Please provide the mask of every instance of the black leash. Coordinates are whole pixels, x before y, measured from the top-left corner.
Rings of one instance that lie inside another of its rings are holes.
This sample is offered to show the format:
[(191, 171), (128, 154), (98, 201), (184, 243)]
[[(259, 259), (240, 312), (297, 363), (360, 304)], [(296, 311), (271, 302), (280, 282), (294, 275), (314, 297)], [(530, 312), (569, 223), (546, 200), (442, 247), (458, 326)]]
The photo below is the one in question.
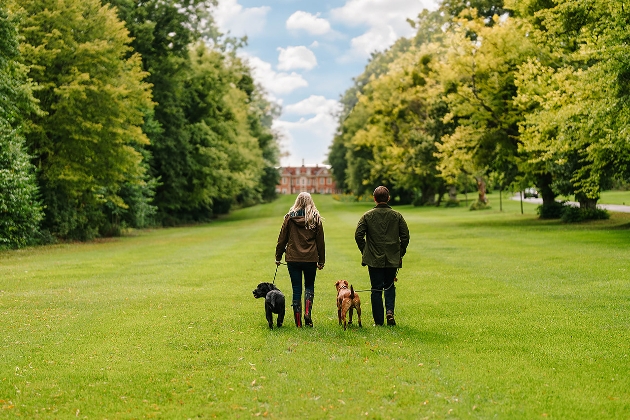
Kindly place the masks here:
[(397, 280), (397, 274), (399, 270), (399, 267), (396, 272), (395, 278), (391, 285), (386, 288), (382, 289), (371, 289), (355, 290), (355, 292), (364, 292), (368, 291), (373, 292), (383, 292), (388, 290), (394, 286), (394, 284)]
[[(356, 292), (368, 292), (366, 291), (375, 292), (383, 292), (389, 290), (392, 286), (393, 288), (394, 284), (397, 280), (397, 274), (399, 269), (397, 269), (395, 279), (393, 283), (392, 281), (392, 284), (386, 288), (382, 289), (371, 289), (353, 290)], [(277, 264), (274, 276), (273, 283), (275, 286), (275, 282), (279, 265), (288, 265), (285, 263), (280, 262), (280, 264)]]
[[(279, 265), (279, 264), (276, 264), (276, 268), (274, 276), (273, 283), (275, 286), (275, 280), (276, 278)], [(280, 262), (280, 264), (285, 265), (288, 265), (285, 263)]]
[(353, 290), (356, 292), (364, 292), (368, 291), (373, 292), (383, 292), (388, 290), (395, 285), (393, 281), (392, 284), (386, 288), (382, 289), (371, 289)]

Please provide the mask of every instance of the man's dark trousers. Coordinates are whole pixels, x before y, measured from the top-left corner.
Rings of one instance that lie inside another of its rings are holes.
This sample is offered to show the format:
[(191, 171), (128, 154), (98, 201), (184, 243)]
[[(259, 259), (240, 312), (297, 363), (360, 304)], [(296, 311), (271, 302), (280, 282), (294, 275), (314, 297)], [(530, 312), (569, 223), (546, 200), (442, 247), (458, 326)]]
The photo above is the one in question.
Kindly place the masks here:
[(372, 290), (371, 295), (371, 302), (374, 321), (376, 325), (383, 325), (384, 323), (383, 296), (383, 292), (384, 290), (385, 306), (386, 311), (394, 312), (395, 300), (395, 290), (394, 281), (397, 271), (397, 267), (374, 267), (368, 266)]

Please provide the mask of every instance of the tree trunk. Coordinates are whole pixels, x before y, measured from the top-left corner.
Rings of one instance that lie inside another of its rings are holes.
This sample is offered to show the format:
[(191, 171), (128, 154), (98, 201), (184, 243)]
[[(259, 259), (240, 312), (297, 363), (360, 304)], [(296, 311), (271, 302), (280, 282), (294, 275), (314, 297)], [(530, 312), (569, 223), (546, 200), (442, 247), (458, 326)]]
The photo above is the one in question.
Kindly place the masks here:
[(554, 205), (556, 196), (554, 192), (551, 187), (553, 179), (550, 173), (546, 173), (537, 177), (537, 186), (543, 201), (543, 206), (547, 206)]
[(438, 197), (435, 205), (438, 207), (439, 207), (443, 199), (444, 195), (446, 192), (446, 184), (443, 182), (439, 182), (437, 190), (438, 191), (437, 193)]
[(457, 190), (455, 185), (450, 185), (448, 190), (449, 198), (450, 201), (457, 201)]
[(479, 176), (480, 177), (475, 177), (477, 185), (478, 191), (478, 201), (481, 203), (487, 204), (488, 201), (486, 195), (486, 183), (483, 177)]
[(588, 198), (586, 196), (582, 194), (576, 194), (576, 199), (579, 203), (581, 209), (589, 209), (593, 210), (597, 208), (596, 206), (597, 204), (598, 198), (594, 199)]
[(427, 197), (426, 198), (424, 205), (435, 205), (435, 197), (436, 193), (435, 192), (435, 188), (432, 186), (426, 188), (422, 191), (423, 197)]

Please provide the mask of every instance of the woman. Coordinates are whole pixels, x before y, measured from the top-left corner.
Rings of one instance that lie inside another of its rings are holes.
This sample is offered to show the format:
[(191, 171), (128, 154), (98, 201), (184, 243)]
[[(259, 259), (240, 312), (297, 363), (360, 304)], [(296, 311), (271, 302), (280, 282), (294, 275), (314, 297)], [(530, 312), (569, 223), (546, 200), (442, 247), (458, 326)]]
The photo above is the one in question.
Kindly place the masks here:
[(307, 326), (313, 327), (311, 315), (314, 292), (314, 285), (317, 269), (323, 269), (325, 262), (325, 246), (322, 219), (309, 193), (303, 192), (298, 195), (294, 204), (284, 218), (283, 224), (278, 239), (275, 255), (276, 265), (281, 265), (282, 254), (286, 252), (285, 258), (292, 284), (293, 292), (293, 308), (296, 327), (302, 327), (301, 311), (302, 275), (304, 276), (305, 301), (304, 322)]

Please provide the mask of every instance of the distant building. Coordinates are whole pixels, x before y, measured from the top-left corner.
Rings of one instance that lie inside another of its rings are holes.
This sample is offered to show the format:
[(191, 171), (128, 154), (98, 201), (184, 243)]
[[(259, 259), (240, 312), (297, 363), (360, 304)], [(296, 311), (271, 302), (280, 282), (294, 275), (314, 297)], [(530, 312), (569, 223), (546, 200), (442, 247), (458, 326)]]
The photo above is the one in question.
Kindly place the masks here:
[(314, 166), (305, 166), (304, 164), (300, 167), (279, 167), (281, 178), (280, 183), (276, 188), (276, 192), (280, 194), (297, 194), (301, 192), (317, 193), (322, 194), (328, 194), (341, 193), (337, 189), (336, 184), (328, 167), (316, 165)]

